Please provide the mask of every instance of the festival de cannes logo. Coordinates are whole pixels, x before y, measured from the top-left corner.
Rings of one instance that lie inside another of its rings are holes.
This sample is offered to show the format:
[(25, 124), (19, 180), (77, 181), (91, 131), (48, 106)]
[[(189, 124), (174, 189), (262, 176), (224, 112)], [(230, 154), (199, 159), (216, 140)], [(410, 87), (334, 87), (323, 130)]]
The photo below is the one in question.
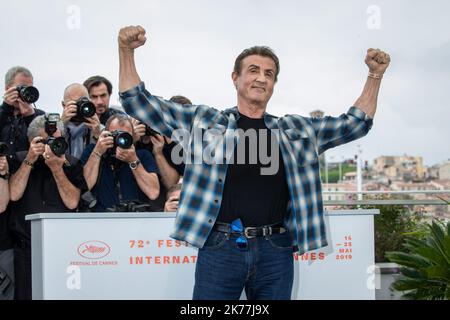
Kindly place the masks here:
[(77, 250), (79, 255), (87, 259), (100, 259), (105, 257), (108, 256), (111, 251), (111, 249), (109, 245), (104, 242), (100, 241), (88, 241), (79, 245), (78, 250)]

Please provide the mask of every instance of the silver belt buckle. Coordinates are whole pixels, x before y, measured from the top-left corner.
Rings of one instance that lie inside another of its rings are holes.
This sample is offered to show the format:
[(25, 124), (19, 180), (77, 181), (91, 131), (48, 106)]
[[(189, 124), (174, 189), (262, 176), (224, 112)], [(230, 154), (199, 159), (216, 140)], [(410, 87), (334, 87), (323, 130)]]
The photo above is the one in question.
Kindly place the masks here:
[(257, 229), (252, 227), (248, 227), (244, 229), (244, 234), (247, 239), (251, 239), (257, 237), (255, 236), (250, 236), (248, 233), (249, 230), (252, 230)]

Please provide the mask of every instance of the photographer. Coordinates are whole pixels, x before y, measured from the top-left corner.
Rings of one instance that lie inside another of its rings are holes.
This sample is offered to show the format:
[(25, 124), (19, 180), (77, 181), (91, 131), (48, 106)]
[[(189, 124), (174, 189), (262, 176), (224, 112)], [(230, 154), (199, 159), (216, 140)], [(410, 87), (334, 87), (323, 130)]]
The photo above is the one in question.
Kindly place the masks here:
[[(137, 145), (137, 149), (146, 149), (152, 152), (157, 164), (161, 177), (161, 181), (164, 187), (168, 189), (177, 184), (184, 173), (184, 163), (179, 164), (175, 164), (172, 158), (172, 152), (177, 143), (170, 140), (170, 139), (159, 134), (155, 131), (150, 129), (144, 124), (133, 118), (133, 123), (136, 134), (138, 134), (140, 139)], [(187, 98), (183, 96), (173, 96), (169, 101), (178, 103), (182, 105), (192, 105), (192, 102)], [(182, 152), (178, 156), (183, 157)]]
[(10, 190), (11, 208), (10, 228), (13, 234), (14, 242), (14, 269), (16, 277), (15, 299), (31, 299), (31, 237), (30, 222), (25, 220), (25, 215), (36, 213), (57, 212), (72, 212), (77, 208), (81, 193), (88, 188), (82, 174), (82, 167), (77, 159), (65, 153), (67, 149), (67, 144), (62, 136), (64, 128), (58, 114), (54, 114), (46, 116), (38, 116), (31, 123), (28, 129), (28, 138), (30, 142), (29, 152), (18, 152), (16, 160), (12, 161), (11, 166)]
[[(9, 159), (13, 158), (16, 152), (28, 150), (29, 144), (27, 137), (27, 129), (32, 120), (37, 116), (44, 114), (43, 110), (35, 109), (32, 105), (37, 98), (27, 95), (26, 87), (33, 87), (33, 77), (30, 71), (23, 67), (17, 66), (8, 70), (5, 77), (5, 92), (3, 96), (3, 103), (0, 109), (0, 126), (1, 130), (0, 141), (10, 144), (9, 153)], [(34, 102), (28, 102), (25, 100), (34, 101)]]
[(75, 83), (68, 86), (64, 92), (64, 99), (62, 103), (63, 109), (63, 113), (61, 119), (64, 123), (66, 140), (69, 146), (69, 154), (76, 158), (80, 159), (84, 150), (88, 145), (97, 141), (104, 127), (101, 123), (95, 111), (96, 110), (94, 104), (87, 98), (89, 94), (87, 90), (83, 85)]
[(164, 207), (164, 212), (177, 212), (178, 208), (179, 202), (182, 186), (181, 184), (177, 184), (173, 186), (167, 191), (167, 200)]
[(96, 113), (102, 125), (106, 125), (106, 123), (110, 117), (116, 114), (127, 114), (120, 110), (110, 107), (110, 98), (112, 94), (112, 90), (113, 88), (111, 82), (103, 76), (92, 76), (86, 80), (83, 84), (88, 90), (89, 96), (96, 109)]
[[(13, 283), (14, 275), (13, 256), (13, 252), (12, 248), (7, 248), (4, 250), (0, 248), (0, 300), (12, 300), (14, 296)], [(0, 217), (4, 222), (0, 226), (0, 239), (3, 245), (5, 243), (4, 239), (9, 240), (9, 231), (7, 228), (7, 223), (5, 211), (9, 202), (9, 185), (8, 187), (9, 169), (7, 159), (5, 155), (1, 155), (0, 158)]]
[(97, 144), (90, 145), (85, 149), (81, 161), (84, 166), (84, 174), (89, 190), (93, 191), (97, 198), (97, 202), (94, 211), (101, 212), (105, 212), (108, 208), (112, 208), (118, 206), (125, 201), (137, 201), (144, 203), (157, 198), (160, 191), (156, 164), (150, 152), (146, 150), (136, 150), (133, 144), (133, 126), (131, 120), (128, 116), (120, 114), (115, 114), (110, 118), (106, 124), (106, 130), (102, 132)]
[[(36, 89), (32, 89), (33, 83), (33, 77), (30, 71), (23, 67), (17, 66), (9, 69), (5, 76), (5, 91), (3, 95), (3, 102), (0, 108), (0, 141), (4, 142), (8, 147), (7, 158), (11, 160), (15, 157), (16, 152), (28, 150), (29, 144), (27, 137), (27, 130), (30, 123), (36, 116), (44, 114), (44, 111), (34, 108), (31, 103), (34, 103), (36, 98)], [(7, 299), (12, 299), (14, 295), (13, 245), (9, 230), (8, 223), (10, 212), (10, 206), (0, 215), (0, 273), (9, 276), (2, 281), (10, 281), (7, 288), (5, 288), (4, 293), (0, 292), (0, 300)], [(0, 287), (4, 287), (8, 284), (0, 281)], [(2, 192), (1, 196), (6, 200), (5, 193)], [(4, 185), (3, 179), (0, 183)]]

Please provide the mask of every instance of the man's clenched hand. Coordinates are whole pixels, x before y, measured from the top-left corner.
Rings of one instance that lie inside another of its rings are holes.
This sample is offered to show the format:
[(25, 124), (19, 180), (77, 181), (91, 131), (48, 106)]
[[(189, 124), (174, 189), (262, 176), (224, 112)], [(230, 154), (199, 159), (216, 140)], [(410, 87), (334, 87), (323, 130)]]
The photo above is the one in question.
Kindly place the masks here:
[(370, 48), (369, 50), (368, 48), (367, 55), (365, 61), (368, 67), (370, 72), (379, 75), (383, 75), (388, 67), (390, 63), (391, 60), (390, 55), (378, 49), (374, 49)]
[(139, 47), (144, 45), (147, 39), (146, 36), (146, 32), (144, 28), (140, 26), (128, 26), (120, 29), (118, 38), (119, 48), (127, 50), (133, 50)]

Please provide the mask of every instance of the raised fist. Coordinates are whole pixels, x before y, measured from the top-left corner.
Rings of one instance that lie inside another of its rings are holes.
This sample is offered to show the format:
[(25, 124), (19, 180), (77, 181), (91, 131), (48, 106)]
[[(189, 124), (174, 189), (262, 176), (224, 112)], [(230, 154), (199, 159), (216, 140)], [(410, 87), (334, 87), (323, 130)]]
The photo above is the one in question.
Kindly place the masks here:
[(121, 48), (129, 50), (133, 50), (139, 47), (144, 45), (146, 41), (146, 32), (144, 28), (140, 26), (129, 26), (121, 29), (119, 32), (118, 38), (119, 48)]
[(380, 75), (383, 75), (389, 65), (391, 60), (390, 55), (378, 49), (374, 49), (370, 48), (369, 50), (368, 48), (367, 55), (365, 61), (368, 67), (370, 72), (373, 73)]

